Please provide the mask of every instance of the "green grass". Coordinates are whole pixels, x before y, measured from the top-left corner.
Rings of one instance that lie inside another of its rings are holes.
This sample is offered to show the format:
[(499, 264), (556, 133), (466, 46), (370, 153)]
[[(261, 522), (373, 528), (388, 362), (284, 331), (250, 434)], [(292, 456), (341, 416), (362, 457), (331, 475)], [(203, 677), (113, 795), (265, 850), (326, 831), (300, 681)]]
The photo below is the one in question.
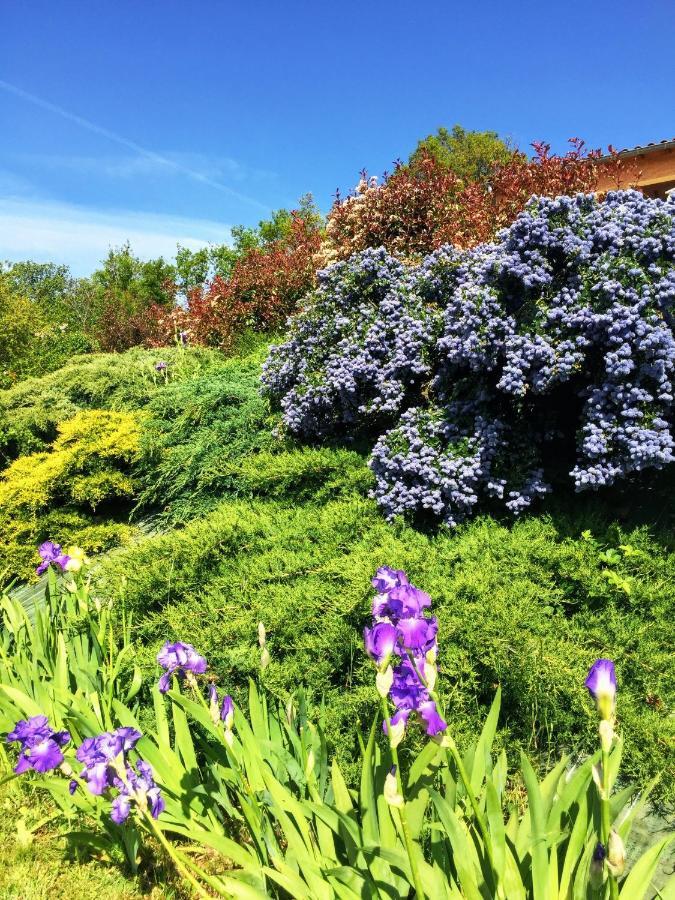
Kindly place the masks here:
[(0, 896), (5, 900), (104, 900), (185, 900), (186, 894), (172, 885), (173, 878), (158, 859), (148, 860), (143, 869), (143, 876), (133, 876), (120, 865), (112, 861), (79, 858), (70, 850), (67, 837), (68, 825), (60, 824), (56, 809), (35, 790), (14, 784), (0, 789)]

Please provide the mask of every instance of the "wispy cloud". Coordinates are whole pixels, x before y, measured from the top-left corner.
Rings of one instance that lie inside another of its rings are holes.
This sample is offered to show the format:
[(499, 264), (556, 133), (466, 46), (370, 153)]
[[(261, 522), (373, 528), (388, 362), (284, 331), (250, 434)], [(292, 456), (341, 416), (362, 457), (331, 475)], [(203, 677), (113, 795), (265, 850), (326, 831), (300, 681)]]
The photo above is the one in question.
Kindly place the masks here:
[(212, 180), (227, 178), (237, 182), (270, 182), (278, 177), (271, 171), (253, 169), (229, 157), (210, 157), (204, 154), (167, 152), (156, 158), (130, 154), (92, 156), (36, 153), (9, 154), (7, 158), (21, 165), (48, 170), (59, 170), (101, 177), (125, 179), (142, 178), (163, 178), (180, 176), (187, 166)]
[(260, 209), (267, 211), (268, 207), (256, 199), (233, 189), (207, 174), (140, 145), (126, 137), (101, 126), (8, 82), (0, 79), (0, 89), (43, 109), (61, 117), (89, 131), (130, 150), (138, 156), (157, 165), (169, 168), (189, 178), (207, 185), (240, 201)]
[(43, 202), (27, 199), (0, 199), (0, 259), (51, 261), (68, 264), (76, 276), (91, 274), (112, 246), (119, 246), (128, 240), (136, 254), (143, 258), (170, 257), (175, 254), (177, 244), (194, 250), (212, 243), (226, 243), (230, 237), (230, 226), (212, 220), (196, 219), (120, 210), (98, 211), (67, 204)]

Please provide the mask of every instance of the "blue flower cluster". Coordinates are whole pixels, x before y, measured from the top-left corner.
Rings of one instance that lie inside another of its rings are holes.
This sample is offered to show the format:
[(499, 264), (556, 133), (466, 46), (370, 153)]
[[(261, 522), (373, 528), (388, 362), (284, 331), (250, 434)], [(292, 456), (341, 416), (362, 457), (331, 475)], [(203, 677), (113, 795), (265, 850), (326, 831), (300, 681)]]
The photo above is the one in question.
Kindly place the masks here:
[(431, 308), (416, 295), (410, 272), (383, 249), (369, 249), (318, 273), (319, 287), (307, 300), (304, 310), (292, 321), (289, 339), (281, 346), (273, 347), (263, 369), (263, 387), (268, 394), (280, 401), (286, 427), (296, 436), (313, 439), (372, 427), (373, 423), (392, 423), (431, 375), (430, 356), (440, 324), (440, 310)]
[(371, 464), (376, 477), (375, 495), (386, 515), (429, 513), (455, 525), (483, 504), (498, 501), (516, 515), (549, 490), (556, 466), (564, 465), (577, 490), (601, 488), (643, 470), (661, 468), (675, 460), (673, 387), (675, 380), (675, 203), (646, 198), (637, 191), (616, 191), (600, 201), (593, 195), (534, 199), (524, 213), (491, 244), (463, 252), (443, 246), (416, 268), (407, 268), (380, 250), (360, 254), (321, 273), (321, 286), (292, 325), (288, 341), (273, 350), (264, 371), (265, 390), (280, 403), (288, 430), (310, 440), (337, 431), (369, 430), (376, 439)]

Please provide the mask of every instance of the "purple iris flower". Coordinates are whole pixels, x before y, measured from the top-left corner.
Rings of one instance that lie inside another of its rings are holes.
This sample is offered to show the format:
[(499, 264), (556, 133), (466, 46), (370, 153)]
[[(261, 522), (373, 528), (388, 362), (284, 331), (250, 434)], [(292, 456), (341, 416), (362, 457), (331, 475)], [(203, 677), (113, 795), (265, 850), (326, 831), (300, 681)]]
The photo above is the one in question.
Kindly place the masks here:
[(439, 714), (436, 703), (431, 698), (418, 704), (416, 711), (425, 726), (427, 735), (432, 736), (446, 730), (447, 724), (443, 718)]
[(597, 709), (602, 720), (610, 722), (614, 715), (617, 685), (615, 669), (612, 660), (602, 658), (595, 661), (585, 681), (585, 685), (595, 700)]
[(128, 817), (131, 811), (132, 801), (145, 803), (153, 818), (157, 819), (165, 807), (165, 802), (161, 794), (159, 787), (155, 784), (151, 767), (145, 761), (138, 759), (135, 768), (128, 764), (126, 768), (126, 782), (116, 777), (114, 785), (120, 793), (112, 800), (111, 809), (111, 819), (117, 824), (122, 824)]
[(406, 573), (400, 570), (395, 570), (387, 566), (379, 567), (375, 576), (372, 580), (373, 587), (380, 593), (385, 593), (398, 586), (408, 584), (408, 579)]
[(168, 366), (167, 362), (163, 361), (158, 361), (155, 365), (154, 367), (157, 372), (164, 372), (168, 367)]
[(232, 698), (230, 695), (226, 695), (223, 699), (220, 712), (221, 720), (225, 723), (227, 727), (231, 727), (234, 713), (234, 706)]
[(377, 622), (370, 628), (364, 628), (364, 640), (366, 651), (375, 661), (379, 666), (394, 653), (398, 635), (396, 627), (389, 622), (381, 621), (383, 622)]
[(76, 752), (76, 758), (85, 765), (80, 775), (87, 783), (88, 788), (93, 795), (100, 795), (113, 785), (116, 775), (115, 760), (133, 748), (142, 735), (138, 730), (130, 727), (121, 727), (112, 732), (105, 732), (95, 737), (86, 738)]
[(613, 699), (616, 694), (617, 684), (614, 663), (608, 659), (601, 658), (594, 662), (585, 681), (585, 685), (593, 697), (596, 701), (602, 696), (608, 696)]
[(38, 551), (42, 561), (36, 569), (36, 574), (41, 575), (47, 570), (50, 564), (58, 565), (64, 571), (69, 560), (69, 556), (63, 553), (60, 545), (51, 541), (47, 541), (40, 545)]
[(438, 628), (438, 622), (436, 617), (428, 618), (401, 618), (395, 627), (403, 647), (419, 653), (424, 654), (435, 646), (436, 636)]
[(395, 652), (397, 659), (388, 695), (396, 709), (390, 720), (392, 727), (402, 722), (405, 726), (412, 712), (416, 713), (425, 728), (428, 735), (432, 736), (444, 731), (447, 727), (430, 692), (434, 686), (424, 675), (429, 651), (437, 652), (438, 619), (434, 616), (427, 617), (424, 612), (431, 607), (431, 599), (428, 594), (411, 584), (405, 572), (381, 566), (372, 582), (378, 593), (373, 603), (373, 616), (376, 620), (372, 627), (364, 629), (364, 641), (366, 650), (379, 666)]
[(117, 824), (122, 824), (129, 816), (131, 809), (131, 802), (127, 793), (120, 793), (112, 802), (110, 815), (113, 822)]
[(167, 641), (157, 656), (157, 661), (166, 671), (159, 679), (158, 688), (161, 693), (166, 693), (170, 686), (171, 676), (175, 674), (180, 677), (184, 677), (188, 673), (195, 675), (204, 673), (207, 668), (207, 662), (205, 658), (199, 655), (192, 645), (180, 642), (171, 643)]
[(47, 717), (42, 714), (16, 723), (14, 730), (7, 735), (7, 742), (17, 742), (21, 744), (19, 757), (13, 772), (21, 774), (31, 769), (40, 773), (44, 773), (56, 768), (63, 762), (64, 758), (61, 748), (70, 741), (70, 734), (66, 731), (55, 731), (50, 727)]

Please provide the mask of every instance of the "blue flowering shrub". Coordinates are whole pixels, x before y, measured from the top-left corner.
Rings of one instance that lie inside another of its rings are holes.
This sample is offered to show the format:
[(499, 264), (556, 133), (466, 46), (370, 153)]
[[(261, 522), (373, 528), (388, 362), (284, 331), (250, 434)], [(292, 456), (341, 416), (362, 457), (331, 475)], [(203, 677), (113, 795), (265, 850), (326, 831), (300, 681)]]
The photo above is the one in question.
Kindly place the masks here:
[(602, 203), (592, 195), (535, 200), (494, 243), (461, 253), (443, 246), (415, 269), (391, 264), (383, 251), (369, 251), (325, 271), (317, 294), (308, 298), (305, 310), (291, 323), (288, 341), (272, 350), (263, 375), (264, 389), (281, 407), (285, 428), (298, 437), (315, 440), (334, 432), (349, 439), (358, 431), (370, 435), (376, 498), (388, 519), (401, 514), (432, 516), (452, 526), (483, 508), (503, 507), (517, 515), (560, 483), (570, 482), (577, 491), (602, 489), (673, 462), (675, 351), (675, 204), (624, 191), (610, 193)]
[(305, 307), (292, 322), (291, 335), (286, 343), (272, 348), (263, 370), (263, 384), (266, 392), (280, 400), (286, 426), (294, 435), (314, 439), (333, 434), (348, 435), (379, 422), (385, 423), (395, 420), (430, 375), (430, 351), (440, 325), (440, 313), (416, 293), (413, 280), (403, 264), (383, 250), (366, 250), (317, 274), (320, 286), (306, 300)]

